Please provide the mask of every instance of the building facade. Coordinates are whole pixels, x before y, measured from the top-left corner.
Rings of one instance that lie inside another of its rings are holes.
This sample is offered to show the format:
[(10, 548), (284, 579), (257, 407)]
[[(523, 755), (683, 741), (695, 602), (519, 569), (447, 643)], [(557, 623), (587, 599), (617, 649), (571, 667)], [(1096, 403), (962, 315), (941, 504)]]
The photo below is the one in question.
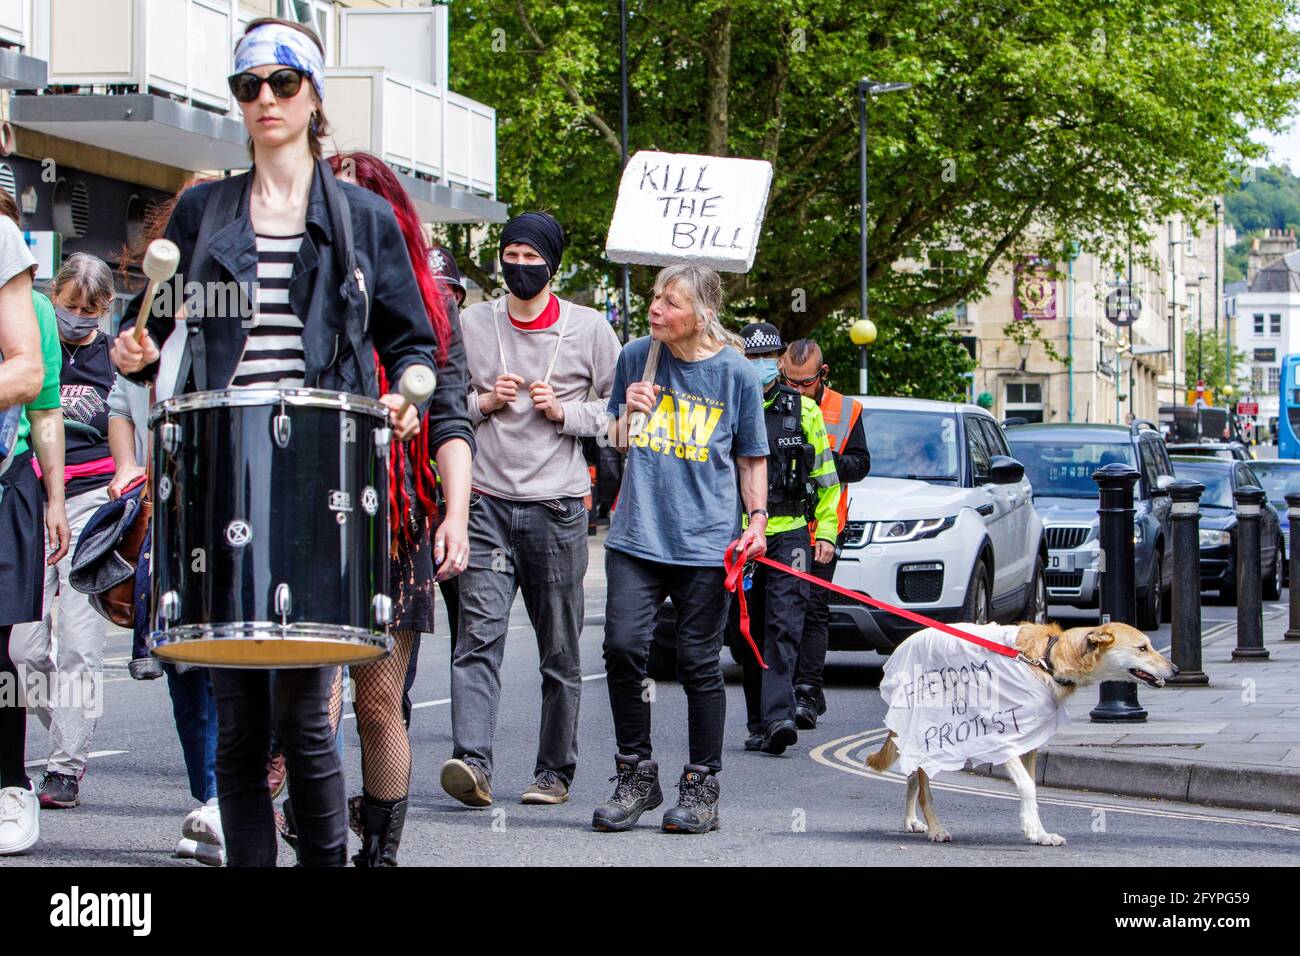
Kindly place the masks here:
[(335, 130), (326, 147), (337, 151), (366, 150), (380, 156), (394, 169), (427, 223), (504, 221), (507, 209), (496, 198), (496, 111), (453, 92), (448, 81), (448, 12), (445, 5), (397, 0), (5, 0), (0, 9), (0, 183), (18, 199), (33, 245), (56, 257), (76, 251), (94, 252), (116, 267), (126, 246), (137, 237), (147, 208), (180, 190), (195, 174), (220, 175), (245, 170), (251, 160), (238, 108), (226, 85), (235, 44), (248, 22), (260, 16), (278, 16), (310, 25), (326, 44), (326, 113)]
[[(1160, 406), (1184, 401), (1184, 331), (1214, 319), (1214, 302), (1222, 302), (1222, 229), (1217, 238), (1212, 224), (1198, 230), (1177, 218), (1148, 227), (1155, 237), (1144, 249), (1134, 249), (1131, 262), (1109, 263), (1086, 251), (1067, 257), (1023, 255), (1003, 264), (991, 277), (988, 295), (959, 309), (955, 329), (974, 343), (976, 363), (970, 390), (971, 399), (986, 405), (1000, 418), (1022, 418), (1036, 422), (1124, 423), (1136, 418), (1156, 421)], [(1107, 300), (1123, 314), (1137, 316), (1131, 325), (1121, 326), (1108, 319)], [(1125, 309), (1124, 294), (1130, 288), (1138, 301)]]
[(1233, 314), (1233, 346), (1245, 355), (1245, 367), (1238, 372), (1238, 387), (1243, 401), (1257, 406), (1259, 412), (1252, 417), (1255, 427), (1264, 437), (1271, 436), (1279, 408), (1281, 364), (1285, 354), (1300, 352), (1300, 255), (1294, 230), (1270, 230), (1263, 236), (1254, 238), (1248, 257), (1247, 281), (1229, 290), (1228, 311)]

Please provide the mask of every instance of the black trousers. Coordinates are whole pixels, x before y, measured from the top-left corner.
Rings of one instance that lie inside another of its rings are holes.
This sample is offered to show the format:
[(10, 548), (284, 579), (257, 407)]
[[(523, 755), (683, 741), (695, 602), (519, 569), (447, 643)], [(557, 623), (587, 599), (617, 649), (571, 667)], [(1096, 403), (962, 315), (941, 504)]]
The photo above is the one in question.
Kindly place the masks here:
[[(284, 669), (280, 671), (220, 669), (209, 671), (219, 713), (215, 775), (229, 866), (275, 866), (277, 855), (276, 831), (266, 775), (273, 730), (285, 758), (299, 840), (299, 859), (306, 866), (345, 866), (347, 823), (344, 777), (329, 714), (329, 695), (335, 668)], [(275, 692), (271, 687), (271, 673), (275, 673)]]
[[(751, 634), (769, 668), (763, 671), (747, 645), (742, 647), (743, 685), (747, 710), (747, 727), (751, 734), (762, 732), (775, 721), (794, 719), (793, 675), (798, 657), (811, 585), (798, 577), (759, 564), (754, 572), (752, 587), (747, 593)], [(807, 572), (812, 566), (812, 549), (807, 527), (767, 536), (767, 558)], [(731, 618), (738, 629), (738, 613)], [(733, 638), (743, 646), (743, 636)]]
[[(829, 638), (829, 602), (832, 592), (827, 589), (809, 584), (810, 592), (802, 638), (793, 682), (796, 686), (805, 685), (821, 690), (824, 683), (824, 667)], [(828, 565), (813, 563), (811, 573), (821, 580), (832, 582), (838, 561), (836, 556)]]
[(666, 597), (671, 597), (676, 613), (677, 674), (688, 699), (689, 763), (710, 767), (714, 773), (720, 772), (726, 697), (720, 657), (730, 599), (723, 587), (725, 569), (671, 565), (641, 559), (606, 548), (607, 597), (604, 648), (607, 684), (619, 753), (644, 759), (652, 758), (650, 685), (645, 683), (649, 650), (660, 607)]

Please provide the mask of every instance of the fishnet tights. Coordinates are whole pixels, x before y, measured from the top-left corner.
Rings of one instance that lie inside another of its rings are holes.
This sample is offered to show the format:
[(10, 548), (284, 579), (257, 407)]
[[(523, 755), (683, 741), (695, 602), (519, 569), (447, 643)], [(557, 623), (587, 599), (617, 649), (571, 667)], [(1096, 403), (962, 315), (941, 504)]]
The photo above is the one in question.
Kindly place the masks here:
[(408, 796), (411, 768), (410, 744), (401, 706), (406, 672), (412, 649), (419, 635), (413, 630), (395, 630), (393, 652), (381, 661), (351, 668), (351, 673), (355, 683), (354, 707), (362, 749), (363, 787), (370, 796), (379, 800), (398, 800)]

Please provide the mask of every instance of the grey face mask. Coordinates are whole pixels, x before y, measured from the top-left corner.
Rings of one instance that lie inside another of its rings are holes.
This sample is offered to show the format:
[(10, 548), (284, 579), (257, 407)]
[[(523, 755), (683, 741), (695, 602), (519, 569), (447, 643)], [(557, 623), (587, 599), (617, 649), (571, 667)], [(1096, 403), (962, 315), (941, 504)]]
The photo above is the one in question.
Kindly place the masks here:
[(61, 307), (56, 307), (55, 312), (59, 334), (66, 341), (78, 341), (85, 338), (99, 328), (99, 316), (81, 316)]

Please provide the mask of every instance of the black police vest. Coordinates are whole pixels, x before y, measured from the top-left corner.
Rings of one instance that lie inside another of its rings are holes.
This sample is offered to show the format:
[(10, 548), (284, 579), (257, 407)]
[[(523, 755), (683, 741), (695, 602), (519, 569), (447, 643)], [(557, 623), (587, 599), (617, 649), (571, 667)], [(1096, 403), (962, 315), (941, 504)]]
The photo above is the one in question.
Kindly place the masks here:
[(768, 469), (768, 510), (771, 516), (803, 516), (809, 519), (815, 506), (816, 491), (810, 477), (815, 451), (803, 434), (801, 398), (800, 393), (787, 385), (778, 385), (778, 394), (765, 411), (765, 422), (769, 446)]

